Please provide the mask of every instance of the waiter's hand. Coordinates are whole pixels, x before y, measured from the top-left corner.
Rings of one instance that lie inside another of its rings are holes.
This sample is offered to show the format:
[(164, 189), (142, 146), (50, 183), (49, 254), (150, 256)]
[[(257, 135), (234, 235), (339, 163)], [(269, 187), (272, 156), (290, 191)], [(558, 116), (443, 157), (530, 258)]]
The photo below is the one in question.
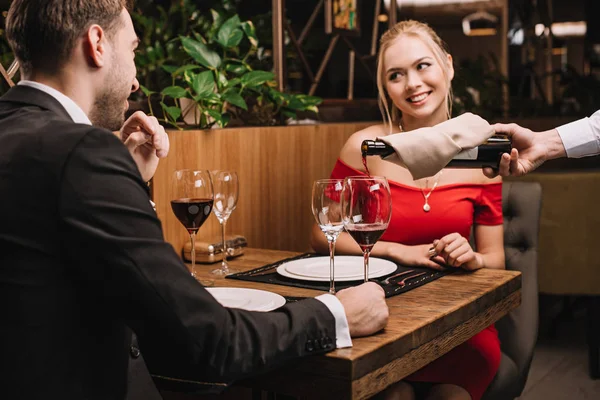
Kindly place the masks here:
[(169, 151), (169, 138), (164, 129), (155, 117), (149, 116), (138, 110), (127, 119), (120, 131), (121, 139), (128, 149), (137, 165), (142, 177), (146, 182), (150, 180), (154, 174), (158, 166), (159, 158), (163, 158), (167, 156)]
[(521, 176), (530, 173), (546, 161), (549, 157), (549, 151), (548, 144), (550, 140), (560, 143), (560, 147), (563, 146), (557, 131), (553, 130), (545, 132), (534, 132), (528, 129), (513, 123), (509, 124), (502, 124), (498, 123), (492, 126), (496, 133), (505, 134), (510, 138), (513, 146), (511, 153), (503, 153), (498, 170), (493, 170), (490, 168), (484, 168), (483, 173), (490, 178), (497, 175), (506, 176)]

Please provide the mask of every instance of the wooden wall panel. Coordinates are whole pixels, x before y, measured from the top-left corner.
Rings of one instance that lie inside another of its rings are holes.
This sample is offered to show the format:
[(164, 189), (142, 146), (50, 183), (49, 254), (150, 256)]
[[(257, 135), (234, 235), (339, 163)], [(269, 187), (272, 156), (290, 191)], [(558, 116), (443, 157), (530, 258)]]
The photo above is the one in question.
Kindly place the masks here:
[[(203, 169), (225, 169), (237, 171), (240, 181), (240, 196), (237, 208), (233, 213), (227, 225), (226, 233), (244, 235), (250, 247), (282, 250), (305, 251), (309, 248), (309, 232), (313, 219), (310, 207), (312, 184), (315, 179), (328, 177), (343, 145), (351, 134), (374, 123), (364, 122), (282, 127), (237, 128), (200, 131), (169, 131), (171, 146), (169, 157), (162, 160), (153, 181), (153, 196), (157, 206), (157, 213), (163, 224), (165, 238), (179, 251), (188, 239), (187, 232), (174, 216), (170, 207), (171, 193), (171, 176), (176, 169), (190, 168)], [(220, 227), (213, 214), (198, 232), (199, 241), (220, 236)]]

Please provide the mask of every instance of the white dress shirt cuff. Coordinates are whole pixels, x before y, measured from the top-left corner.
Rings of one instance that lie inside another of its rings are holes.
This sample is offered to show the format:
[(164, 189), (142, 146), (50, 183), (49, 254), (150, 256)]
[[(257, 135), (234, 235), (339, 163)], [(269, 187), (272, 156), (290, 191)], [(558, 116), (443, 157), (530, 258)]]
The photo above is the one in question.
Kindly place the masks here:
[(594, 134), (594, 129), (593, 124), (598, 123), (597, 119), (584, 118), (556, 128), (563, 143), (568, 158), (577, 158), (600, 154), (600, 138)]
[(336, 296), (329, 294), (326, 294), (315, 297), (320, 301), (326, 305), (335, 318), (336, 328), (336, 347), (339, 348), (352, 347), (352, 343), (350, 335), (349, 328), (344, 308), (342, 304)]

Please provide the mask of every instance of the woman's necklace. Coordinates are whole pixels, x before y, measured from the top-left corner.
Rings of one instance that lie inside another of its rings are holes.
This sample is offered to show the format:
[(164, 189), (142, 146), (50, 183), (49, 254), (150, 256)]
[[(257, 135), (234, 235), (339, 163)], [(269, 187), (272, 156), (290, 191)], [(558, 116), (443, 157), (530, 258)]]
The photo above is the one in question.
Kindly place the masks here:
[[(431, 210), (431, 206), (429, 205), (428, 200), (432, 193), (438, 185), (440, 179), (444, 171), (440, 171), (436, 176), (435, 181), (431, 189), (428, 193), (425, 193), (424, 189), (418, 184), (419, 187), (424, 198), (424, 204), (422, 208), (423, 208), (424, 212), (428, 212)], [(398, 126), (400, 130), (400, 132), (404, 132), (403, 131), (402, 123), (401, 120)], [(426, 179), (425, 184), (426, 189), (428, 186), (428, 179)]]
[[(444, 171), (440, 171), (437, 175), (436, 173), (436, 178), (434, 183), (431, 189), (428, 193), (425, 193), (425, 191), (419, 184), (419, 187), (424, 198), (424, 203), (423, 208), (424, 212), (428, 212), (431, 210), (431, 206), (429, 205), (428, 200), (432, 193), (438, 185), (439, 181)], [(428, 179), (426, 179), (425, 184), (426, 189), (428, 186)]]

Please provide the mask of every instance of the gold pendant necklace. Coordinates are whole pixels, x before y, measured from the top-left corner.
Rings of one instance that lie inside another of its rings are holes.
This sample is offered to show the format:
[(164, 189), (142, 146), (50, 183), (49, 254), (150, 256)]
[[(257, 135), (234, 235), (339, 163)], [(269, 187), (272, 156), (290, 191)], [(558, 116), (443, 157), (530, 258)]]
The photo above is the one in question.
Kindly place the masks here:
[[(422, 206), (424, 212), (428, 212), (431, 210), (431, 206), (429, 205), (428, 200), (432, 193), (435, 189), (437, 186), (442, 175), (443, 171), (440, 171), (440, 173), (436, 175), (436, 179), (431, 189), (428, 193), (425, 193), (424, 189), (419, 185), (419, 187), (424, 198), (424, 203), (423, 208)], [(425, 184), (426, 188), (428, 185), (428, 179), (426, 179)]]

